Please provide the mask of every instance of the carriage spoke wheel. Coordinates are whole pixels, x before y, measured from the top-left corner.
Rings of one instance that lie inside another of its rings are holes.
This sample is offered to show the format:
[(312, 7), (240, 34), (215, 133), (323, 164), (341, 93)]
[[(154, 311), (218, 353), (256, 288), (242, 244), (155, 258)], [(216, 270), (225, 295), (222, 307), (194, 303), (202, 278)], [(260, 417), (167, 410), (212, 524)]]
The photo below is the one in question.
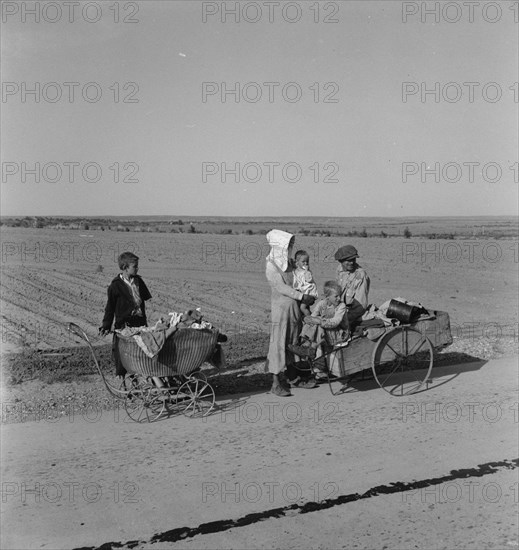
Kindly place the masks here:
[(195, 377), (191, 377), (179, 387), (176, 397), (176, 403), (177, 409), (185, 415), (191, 418), (200, 417), (208, 415), (214, 407), (215, 401), (215, 395), (214, 390), (210, 384), (206, 381)]
[(164, 413), (166, 406), (166, 399), (164, 393), (140, 375), (132, 375), (130, 383), (127, 387), (128, 391), (124, 403), (126, 412), (131, 419), (137, 423), (152, 422), (158, 418)]
[(203, 371), (199, 370), (194, 372), (188, 377), (191, 378), (197, 378), (197, 379), (202, 381), (207, 382), (207, 377)]
[(118, 390), (122, 392), (127, 392), (133, 389), (138, 388), (140, 383), (139, 379), (139, 375), (131, 373), (126, 373), (122, 379)]
[(409, 395), (423, 389), (428, 381), (433, 365), (433, 349), (429, 340), (417, 330), (410, 327), (398, 327), (384, 335), (379, 341), (373, 353), (372, 369), (375, 378), (380, 387), (392, 395), (399, 396)]

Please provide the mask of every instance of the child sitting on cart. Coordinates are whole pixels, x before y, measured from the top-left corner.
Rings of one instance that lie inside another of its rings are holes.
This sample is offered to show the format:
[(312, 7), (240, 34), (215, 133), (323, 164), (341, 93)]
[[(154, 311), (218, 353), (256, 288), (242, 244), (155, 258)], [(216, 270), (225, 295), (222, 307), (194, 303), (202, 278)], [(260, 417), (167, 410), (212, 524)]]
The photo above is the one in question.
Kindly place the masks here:
[(302, 357), (316, 358), (317, 349), (324, 343), (333, 344), (347, 340), (349, 336), (349, 330), (348, 321), (346, 313), (346, 305), (341, 300), (342, 288), (336, 281), (327, 281), (324, 285), (324, 294), (325, 298), (317, 302), (312, 315), (304, 318), (304, 326), (301, 332), (299, 345), (289, 345), (288, 348), (294, 353)]

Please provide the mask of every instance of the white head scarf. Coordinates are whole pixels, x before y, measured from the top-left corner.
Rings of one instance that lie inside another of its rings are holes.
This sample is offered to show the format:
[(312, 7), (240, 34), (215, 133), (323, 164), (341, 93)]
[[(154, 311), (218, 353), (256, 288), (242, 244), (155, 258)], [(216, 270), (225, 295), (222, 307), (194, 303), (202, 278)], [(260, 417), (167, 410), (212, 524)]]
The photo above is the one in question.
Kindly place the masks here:
[(271, 261), (277, 265), (282, 272), (286, 271), (288, 264), (288, 248), (293, 235), (281, 230), (274, 229), (265, 235), (271, 248), (271, 249), (269, 254), (266, 259)]

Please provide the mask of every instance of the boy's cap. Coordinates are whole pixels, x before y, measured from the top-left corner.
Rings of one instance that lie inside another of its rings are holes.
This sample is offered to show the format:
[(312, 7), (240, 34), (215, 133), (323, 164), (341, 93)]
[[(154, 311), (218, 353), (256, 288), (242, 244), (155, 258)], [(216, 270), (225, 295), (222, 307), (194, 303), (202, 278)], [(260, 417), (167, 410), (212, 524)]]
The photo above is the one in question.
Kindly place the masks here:
[(355, 258), (359, 257), (358, 251), (354, 246), (350, 245), (341, 246), (337, 251), (334, 256), (336, 260), (340, 262), (346, 260), (351, 260)]

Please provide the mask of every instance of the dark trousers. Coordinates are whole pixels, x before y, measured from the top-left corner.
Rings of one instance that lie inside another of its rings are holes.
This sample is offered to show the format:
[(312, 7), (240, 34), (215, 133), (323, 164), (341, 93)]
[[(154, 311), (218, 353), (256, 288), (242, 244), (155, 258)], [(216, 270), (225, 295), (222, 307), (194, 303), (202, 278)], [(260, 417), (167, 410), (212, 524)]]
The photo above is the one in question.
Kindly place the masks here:
[(365, 311), (365, 309), (357, 300), (353, 300), (352, 304), (347, 306), (347, 315), (351, 334), (355, 331), (355, 328), (361, 323), (361, 318)]

